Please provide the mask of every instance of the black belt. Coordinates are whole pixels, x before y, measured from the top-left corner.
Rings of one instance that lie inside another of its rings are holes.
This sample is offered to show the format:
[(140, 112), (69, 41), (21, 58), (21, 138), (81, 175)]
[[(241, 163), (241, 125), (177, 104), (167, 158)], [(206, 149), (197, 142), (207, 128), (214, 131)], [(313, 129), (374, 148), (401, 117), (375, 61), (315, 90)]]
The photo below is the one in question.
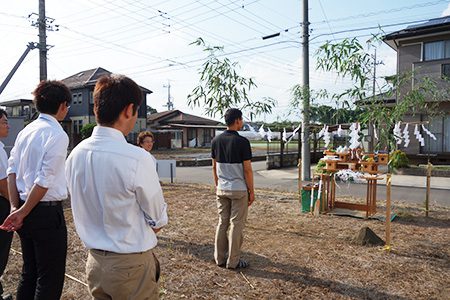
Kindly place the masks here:
[(150, 249), (146, 251), (141, 252), (125, 253), (118, 253), (110, 251), (98, 249), (89, 249), (92, 251), (103, 256), (112, 255), (124, 255), (137, 254), (141, 254), (149, 251), (152, 249)]
[[(62, 206), (62, 201), (41, 201), (35, 206), (44, 207), (49, 207), (58, 206)], [(25, 202), (26, 201), (20, 200), (20, 204), (23, 205)]]

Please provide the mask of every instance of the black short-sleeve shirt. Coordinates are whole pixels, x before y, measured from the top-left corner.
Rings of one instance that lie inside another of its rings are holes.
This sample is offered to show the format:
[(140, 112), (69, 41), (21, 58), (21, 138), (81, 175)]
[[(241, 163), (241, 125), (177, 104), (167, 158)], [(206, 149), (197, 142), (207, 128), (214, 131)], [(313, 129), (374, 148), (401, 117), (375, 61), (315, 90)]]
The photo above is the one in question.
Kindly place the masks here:
[(219, 179), (218, 188), (220, 190), (224, 190), (243, 191), (247, 190), (243, 172), (243, 162), (247, 160), (251, 160), (252, 156), (250, 143), (247, 138), (240, 136), (237, 131), (227, 130), (212, 140), (211, 157), (217, 161), (217, 174)]

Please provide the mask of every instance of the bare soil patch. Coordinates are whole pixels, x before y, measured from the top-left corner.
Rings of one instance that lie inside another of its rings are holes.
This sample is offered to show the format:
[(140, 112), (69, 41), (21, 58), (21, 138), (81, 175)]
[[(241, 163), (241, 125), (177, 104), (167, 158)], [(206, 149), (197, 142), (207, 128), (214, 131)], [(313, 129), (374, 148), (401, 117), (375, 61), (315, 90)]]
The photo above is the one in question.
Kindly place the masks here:
[[(162, 265), (161, 296), (165, 299), (412, 299), (450, 299), (450, 212), (448, 208), (433, 207), (429, 218), (423, 217), (424, 213), (419, 207), (396, 202), (393, 209), (400, 215), (400, 219), (392, 223), (393, 250), (388, 254), (379, 247), (358, 246), (352, 242), (361, 227), (367, 226), (384, 239), (384, 223), (376, 220), (366, 220), (326, 215), (315, 217), (300, 212), (300, 206), (295, 194), (258, 190), (256, 203), (250, 208), (242, 256), (252, 264), (247, 270), (233, 271), (217, 267), (213, 261), (213, 250), (215, 227), (217, 220), (214, 190), (208, 186), (185, 184), (163, 185), (169, 208), (170, 225), (159, 233), (159, 244), (156, 251)], [(67, 265), (67, 273), (85, 282), (84, 269), (86, 252), (74, 230), (70, 208), (66, 208), (66, 213), (69, 235), (69, 245)], [(3, 281), (7, 292), (15, 292), (19, 278), (22, 258), (13, 251)], [(76, 281), (66, 278), (63, 299), (90, 299), (86, 287)], [(13, 249), (21, 250), (16, 236), (13, 243)], [(382, 201), (378, 210), (384, 210)]]

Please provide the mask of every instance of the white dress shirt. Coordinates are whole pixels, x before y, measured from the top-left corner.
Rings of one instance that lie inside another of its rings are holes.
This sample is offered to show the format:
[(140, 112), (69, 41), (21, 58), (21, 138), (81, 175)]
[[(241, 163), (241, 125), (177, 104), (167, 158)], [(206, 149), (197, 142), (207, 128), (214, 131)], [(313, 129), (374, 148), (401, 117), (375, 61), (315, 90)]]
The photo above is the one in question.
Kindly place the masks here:
[(60, 201), (67, 198), (67, 187), (64, 172), (64, 162), (66, 158), (69, 140), (67, 135), (59, 123), (53, 116), (46, 114), (40, 114), (37, 120), (32, 122), (19, 132), (9, 158), (7, 174), (16, 174), (16, 184), (21, 199), (25, 202), (34, 184), (49, 189), (40, 201)]
[(8, 161), (8, 157), (6, 152), (4, 149), (4, 143), (0, 141), (0, 180), (5, 179), (7, 176)]
[(122, 133), (116, 129), (100, 126), (96, 126), (93, 131), (92, 136), (79, 144), (71, 153), (66, 162), (66, 174), (76, 230), (82, 241), (88, 249), (97, 249), (121, 253), (132, 253), (146, 251), (156, 246), (157, 238), (152, 228), (160, 228), (168, 223), (167, 208), (153, 161), (145, 150), (127, 143)]

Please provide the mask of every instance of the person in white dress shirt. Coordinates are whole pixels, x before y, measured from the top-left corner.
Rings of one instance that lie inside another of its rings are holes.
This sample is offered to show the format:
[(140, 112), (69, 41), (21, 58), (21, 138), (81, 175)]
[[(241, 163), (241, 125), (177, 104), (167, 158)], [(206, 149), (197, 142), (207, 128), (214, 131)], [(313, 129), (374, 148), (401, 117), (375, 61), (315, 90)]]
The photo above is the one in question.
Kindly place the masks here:
[(159, 295), (158, 283), (159, 275), (159, 264), (153, 251), (157, 244), (156, 233), (168, 223), (167, 208), (153, 161), (145, 150), (128, 143), (125, 138), (135, 126), (139, 106), (144, 104), (142, 91), (136, 83), (127, 77), (120, 75), (107, 75), (97, 81), (94, 91), (94, 112), (98, 126), (95, 127), (91, 137), (81, 142), (71, 153), (66, 162), (66, 175), (72, 206), (74, 221), (77, 233), (89, 251), (86, 266), (88, 288), (94, 299), (157, 299)]
[[(6, 152), (4, 149), (4, 144), (0, 140), (0, 224), (2, 224), (10, 212), (10, 208), (8, 192), (7, 185), (7, 175), (8, 157)], [(10, 247), (13, 235), (13, 232), (9, 232), (0, 230), (0, 277), (2, 276), (7, 264), (10, 250)], [(8, 136), (9, 130), (8, 120), (6, 111), (0, 108), (0, 138), (5, 138)], [(0, 281), (0, 300), (12, 300), (12, 295), (3, 295), (4, 290), (2, 285)]]
[(59, 122), (63, 120), (68, 112), (71, 96), (69, 89), (60, 81), (41, 81), (33, 93), (35, 106), (40, 113), (39, 117), (19, 132), (9, 158), (8, 177), (8, 186), (11, 209), (11, 213), (3, 223), (0, 229), (18, 232), (21, 242), (23, 257), (23, 266), (17, 294), (17, 300), (39, 299), (46, 300), (60, 299), (64, 282), (64, 278), (67, 247), (67, 231), (61, 202), (68, 197), (64, 171), (64, 164), (67, 154), (69, 139)]

